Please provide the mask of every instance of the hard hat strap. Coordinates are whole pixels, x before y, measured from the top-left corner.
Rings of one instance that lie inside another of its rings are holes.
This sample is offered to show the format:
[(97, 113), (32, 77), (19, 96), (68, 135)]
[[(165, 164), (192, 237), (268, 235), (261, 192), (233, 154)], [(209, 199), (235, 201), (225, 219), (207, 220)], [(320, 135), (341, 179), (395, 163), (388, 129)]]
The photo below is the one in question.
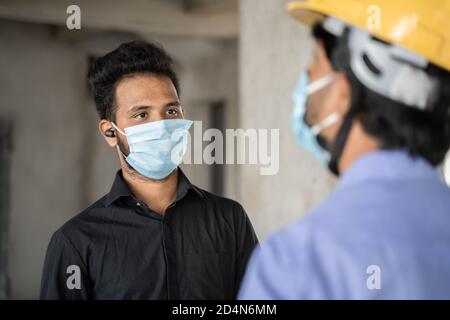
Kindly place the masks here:
[(340, 175), (339, 169), (338, 165), (346, 144), (347, 142), (348, 136), (352, 127), (354, 119), (358, 111), (361, 104), (363, 92), (360, 87), (357, 83), (357, 79), (350, 69), (347, 73), (352, 89), (351, 105), (349, 109), (345, 115), (343, 119), (343, 123), (339, 129), (332, 147), (330, 151), (331, 156), (329, 161), (328, 166), (331, 172), (338, 176)]

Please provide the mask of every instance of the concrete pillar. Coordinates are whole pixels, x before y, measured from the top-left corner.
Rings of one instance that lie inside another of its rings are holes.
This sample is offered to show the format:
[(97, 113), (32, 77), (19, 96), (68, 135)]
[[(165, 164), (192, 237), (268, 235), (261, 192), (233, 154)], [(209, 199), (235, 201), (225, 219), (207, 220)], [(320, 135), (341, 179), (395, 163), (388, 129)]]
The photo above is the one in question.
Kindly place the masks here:
[(292, 109), (291, 93), (297, 82), (301, 69), (305, 67), (312, 52), (312, 41), (309, 36), (309, 30), (290, 18), (285, 9), (285, 4), (289, 1), (269, 0), (241, 0), (240, 5), (241, 26), (240, 41), (240, 91), (241, 95), (240, 106), (240, 118), (242, 128), (280, 128), (280, 168), (278, 174), (271, 176), (260, 176), (259, 166), (244, 166), (240, 168), (241, 199), (253, 222), (259, 235), (262, 239), (269, 233), (283, 225), (303, 215), (327, 196), (334, 185), (334, 180), (323, 166), (310, 155), (300, 148), (291, 132), (289, 120)]

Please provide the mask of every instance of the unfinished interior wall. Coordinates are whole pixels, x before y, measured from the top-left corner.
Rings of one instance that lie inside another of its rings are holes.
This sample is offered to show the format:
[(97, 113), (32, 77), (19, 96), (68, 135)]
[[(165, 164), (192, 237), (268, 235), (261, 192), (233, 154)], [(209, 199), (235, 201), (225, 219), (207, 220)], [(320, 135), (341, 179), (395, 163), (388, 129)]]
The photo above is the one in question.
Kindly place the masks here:
[(280, 129), (280, 168), (278, 174), (271, 176), (260, 176), (259, 166), (242, 166), (240, 178), (242, 189), (242, 200), (261, 238), (285, 224), (301, 216), (318, 203), (330, 192), (334, 185), (334, 180), (323, 166), (297, 144), (291, 131), (289, 120), (292, 109), (291, 93), (297, 82), (301, 69), (305, 67), (312, 51), (312, 42), (309, 37), (308, 30), (291, 19), (286, 12), (284, 4), (289, 1), (276, 1), (240, 0), (240, 66), (240, 106), (239, 113), (242, 127), (250, 128)]

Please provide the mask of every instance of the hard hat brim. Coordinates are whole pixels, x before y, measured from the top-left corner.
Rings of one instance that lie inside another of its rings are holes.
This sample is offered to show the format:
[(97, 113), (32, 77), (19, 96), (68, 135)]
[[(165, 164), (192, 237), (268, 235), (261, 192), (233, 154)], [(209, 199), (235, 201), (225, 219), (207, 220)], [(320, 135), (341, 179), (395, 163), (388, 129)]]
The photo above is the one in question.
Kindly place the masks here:
[[(450, 72), (450, 36), (448, 32), (450, 25), (450, 7), (447, 0), (432, 0), (437, 3), (433, 6), (426, 1), (418, 0), (345, 0), (340, 1), (332, 0), (313, 0), (301, 1), (297, 0), (288, 3), (286, 7), (289, 14), (295, 19), (307, 26), (311, 27), (315, 24), (323, 22), (328, 16), (332, 16), (350, 26), (362, 29), (379, 39), (391, 44), (400, 46), (426, 58), (430, 62)], [(378, 24), (374, 23), (375, 17), (379, 20)], [(380, 14), (383, 9), (383, 15)]]
[(305, 25), (309, 27), (313, 26), (317, 23), (321, 23), (326, 17), (328, 15), (325, 8), (321, 8), (318, 6), (306, 1), (296, 1), (286, 4), (287, 10), (291, 16)]

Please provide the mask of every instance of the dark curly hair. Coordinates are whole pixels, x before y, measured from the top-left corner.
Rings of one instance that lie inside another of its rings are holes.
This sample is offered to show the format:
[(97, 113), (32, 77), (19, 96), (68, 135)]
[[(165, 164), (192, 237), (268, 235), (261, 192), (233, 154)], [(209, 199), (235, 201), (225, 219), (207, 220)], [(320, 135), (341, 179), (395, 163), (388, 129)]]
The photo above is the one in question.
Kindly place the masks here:
[(88, 78), (91, 90), (96, 106), (97, 111), (101, 119), (115, 120), (115, 90), (118, 83), (123, 77), (140, 73), (149, 73), (168, 77), (171, 80), (179, 95), (179, 81), (173, 69), (173, 60), (159, 44), (140, 41), (132, 41), (121, 45), (113, 51), (95, 60), (91, 65), (88, 74)]

